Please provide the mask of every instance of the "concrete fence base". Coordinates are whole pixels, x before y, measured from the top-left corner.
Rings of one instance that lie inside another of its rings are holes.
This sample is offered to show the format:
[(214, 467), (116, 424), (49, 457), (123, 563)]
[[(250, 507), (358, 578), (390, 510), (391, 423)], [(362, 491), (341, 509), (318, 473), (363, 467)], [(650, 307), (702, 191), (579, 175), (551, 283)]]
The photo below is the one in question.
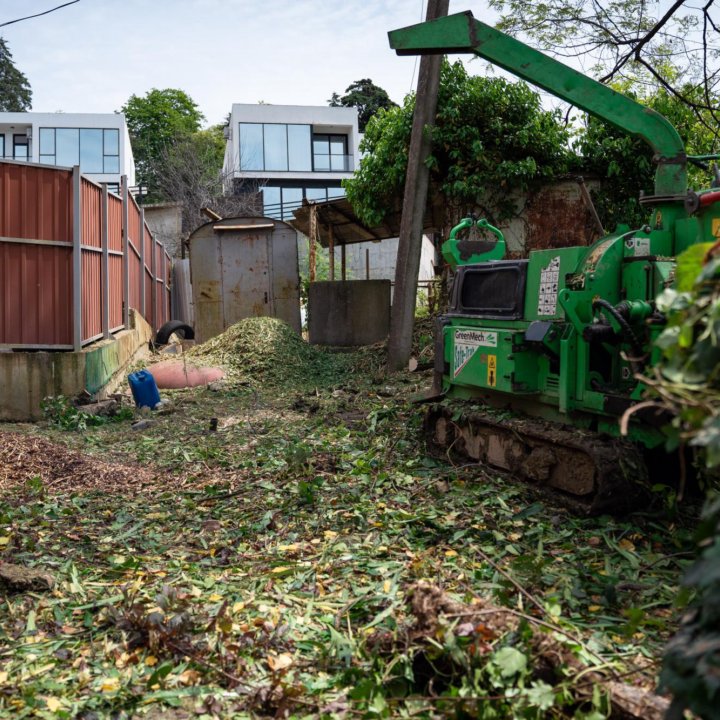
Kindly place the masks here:
[(0, 421), (27, 421), (41, 419), (41, 402), (45, 397), (63, 395), (72, 399), (85, 391), (99, 399), (114, 391), (123, 380), (127, 367), (146, 348), (153, 335), (152, 329), (139, 314), (131, 311), (130, 329), (120, 331), (110, 338), (93, 344), (77, 352), (0, 352)]

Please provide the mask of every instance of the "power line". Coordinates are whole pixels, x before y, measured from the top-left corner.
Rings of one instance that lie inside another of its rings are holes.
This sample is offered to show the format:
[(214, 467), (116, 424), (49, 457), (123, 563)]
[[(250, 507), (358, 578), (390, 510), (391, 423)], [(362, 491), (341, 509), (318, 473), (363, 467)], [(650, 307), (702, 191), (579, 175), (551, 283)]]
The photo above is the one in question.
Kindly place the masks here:
[[(414, 80), (417, 67), (419, 55), (415, 55), (413, 70), (409, 92), (412, 92), (414, 88)], [(421, 0), (420, 5), (420, 22), (422, 22), (424, 17), (424, 0)]]
[(0, 23), (0, 27), (2, 27), (16, 23), (26, 20), (46, 15), (60, 9), (76, 3), (81, 0), (72, 0), (70, 1), (58, 6), (43, 12), (9, 21), (8, 22)]

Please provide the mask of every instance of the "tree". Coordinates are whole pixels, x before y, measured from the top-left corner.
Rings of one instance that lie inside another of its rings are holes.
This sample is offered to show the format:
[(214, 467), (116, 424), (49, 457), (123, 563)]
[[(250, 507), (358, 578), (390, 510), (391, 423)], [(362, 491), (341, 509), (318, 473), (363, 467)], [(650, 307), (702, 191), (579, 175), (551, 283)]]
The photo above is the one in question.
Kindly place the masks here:
[(183, 90), (173, 89), (152, 89), (143, 97), (132, 95), (121, 109), (126, 118), (137, 168), (139, 181), (148, 186), (148, 193), (151, 199), (159, 199), (160, 183), (159, 168), (164, 152), (173, 145), (187, 138), (199, 130), (204, 117), (193, 100)]
[(720, 54), (718, 43), (720, 20), (713, 0), (705, 0), (697, 5), (686, 4), (683, 0), (673, 0), (670, 4), (656, 0), (615, 0), (603, 3), (598, 0), (546, 0), (541, 3), (529, 3), (524, 0), (490, 0), (490, 6), (502, 14), (498, 28), (513, 35), (525, 34), (543, 50), (557, 56), (574, 57), (585, 56), (596, 62), (595, 71), (601, 82), (630, 80), (637, 84), (646, 86), (648, 93), (662, 88), (693, 110), (697, 118), (718, 137), (720, 133), (720, 108), (712, 101), (720, 88)]
[[(432, 193), (440, 193), (454, 219), (475, 208), (482, 197), (484, 212), (491, 221), (499, 222), (513, 214), (514, 204), (509, 197), (511, 191), (528, 189), (531, 185), (566, 172), (572, 158), (567, 146), (568, 132), (559, 121), (557, 113), (543, 110), (538, 95), (522, 82), (511, 82), (499, 77), (469, 76), (461, 62), (451, 63), (444, 61), (441, 71), (436, 127), (432, 131), (432, 151), (428, 161)], [(378, 225), (388, 213), (399, 206), (403, 191), (415, 96), (409, 95), (401, 107), (392, 108), (374, 117), (368, 124), (361, 148), (364, 156), (354, 177), (344, 183), (348, 197), (359, 217), (368, 225)]]
[(174, 143), (164, 146), (161, 152), (157, 168), (158, 189), (164, 198), (182, 203), (183, 232), (190, 233), (203, 222), (208, 221), (201, 213), (201, 208), (209, 206), (213, 198), (222, 194), (222, 179), (221, 175), (225, 143), (222, 131), (224, 126), (219, 125), (178, 138)]
[(209, 219), (201, 210), (209, 207), (223, 217), (262, 214), (262, 201), (258, 194), (263, 183), (255, 182), (246, 187), (244, 193), (236, 195), (223, 195), (224, 183), (233, 176), (232, 169), (223, 170), (225, 147), (224, 124), (219, 124), (180, 138), (175, 142), (164, 147), (158, 165), (158, 190), (164, 199), (182, 203), (182, 233), (187, 236)]
[(4, 38), (0, 37), (0, 111), (9, 112), (24, 112), (31, 109), (32, 102), (32, 91), (27, 78), (22, 72), (15, 67), (12, 55)]
[(368, 122), (380, 109), (388, 109), (396, 106), (384, 89), (374, 84), (371, 79), (360, 79), (347, 87), (345, 93), (342, 97), (334, 92), (328, 102), (331, 107), (356, 107), (358, 111), (359, 132), (364, 132)]

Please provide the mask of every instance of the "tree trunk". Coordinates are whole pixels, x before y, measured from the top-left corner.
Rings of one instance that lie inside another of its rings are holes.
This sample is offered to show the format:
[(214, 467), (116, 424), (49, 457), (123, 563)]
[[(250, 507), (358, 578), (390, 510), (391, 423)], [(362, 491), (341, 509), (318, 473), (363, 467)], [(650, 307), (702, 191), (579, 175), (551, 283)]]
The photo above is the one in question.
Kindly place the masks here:
[[(440, 70), (442, 55), (425, 55), (421, 57), (405, 187), (397, 256), (395, 281), (388, 348), (388, 366), (390, 370), (398, 370), (406, 366), (410, 356), (422, 242), (423, 223), (428, 192), (429, 172), (425, 162), (430, 153), (430, 138), (426, 129), (434, 124), (436, 112)], [(432, 20), (447, 15), (449, 0), (428, 0), (426, 20)]]

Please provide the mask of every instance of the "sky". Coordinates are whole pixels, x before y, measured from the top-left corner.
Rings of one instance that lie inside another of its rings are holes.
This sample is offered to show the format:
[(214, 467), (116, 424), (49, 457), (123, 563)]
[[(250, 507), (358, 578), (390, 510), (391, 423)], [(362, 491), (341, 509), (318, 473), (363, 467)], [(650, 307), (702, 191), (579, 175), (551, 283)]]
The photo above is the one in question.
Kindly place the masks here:
[[(142, 96), (151, 89), (179, 88), (196, 102), (209, 124), (222, 122), (234, 103), (326, 105), (333, 92), (342, 94), (353, 81), (369, 77), (398, 103), (417, 84), (415, 57), (399, 57), (389, 49), (386, 32), (424, 20), (425, 4), (420, 0), (83, 0), (44, 16), (1, 27), (0, 32), (8, 44), (17, 68), (26, 74), (33, 91), (33, 110), (40, 112), (115, 112), (134, 94)], [(48, 10), (68, 0), (0, 0), (0, 23)], [(471, 9), (478, 19), (494, 22), (482, 0), (450, 0), (450, 13)]]

